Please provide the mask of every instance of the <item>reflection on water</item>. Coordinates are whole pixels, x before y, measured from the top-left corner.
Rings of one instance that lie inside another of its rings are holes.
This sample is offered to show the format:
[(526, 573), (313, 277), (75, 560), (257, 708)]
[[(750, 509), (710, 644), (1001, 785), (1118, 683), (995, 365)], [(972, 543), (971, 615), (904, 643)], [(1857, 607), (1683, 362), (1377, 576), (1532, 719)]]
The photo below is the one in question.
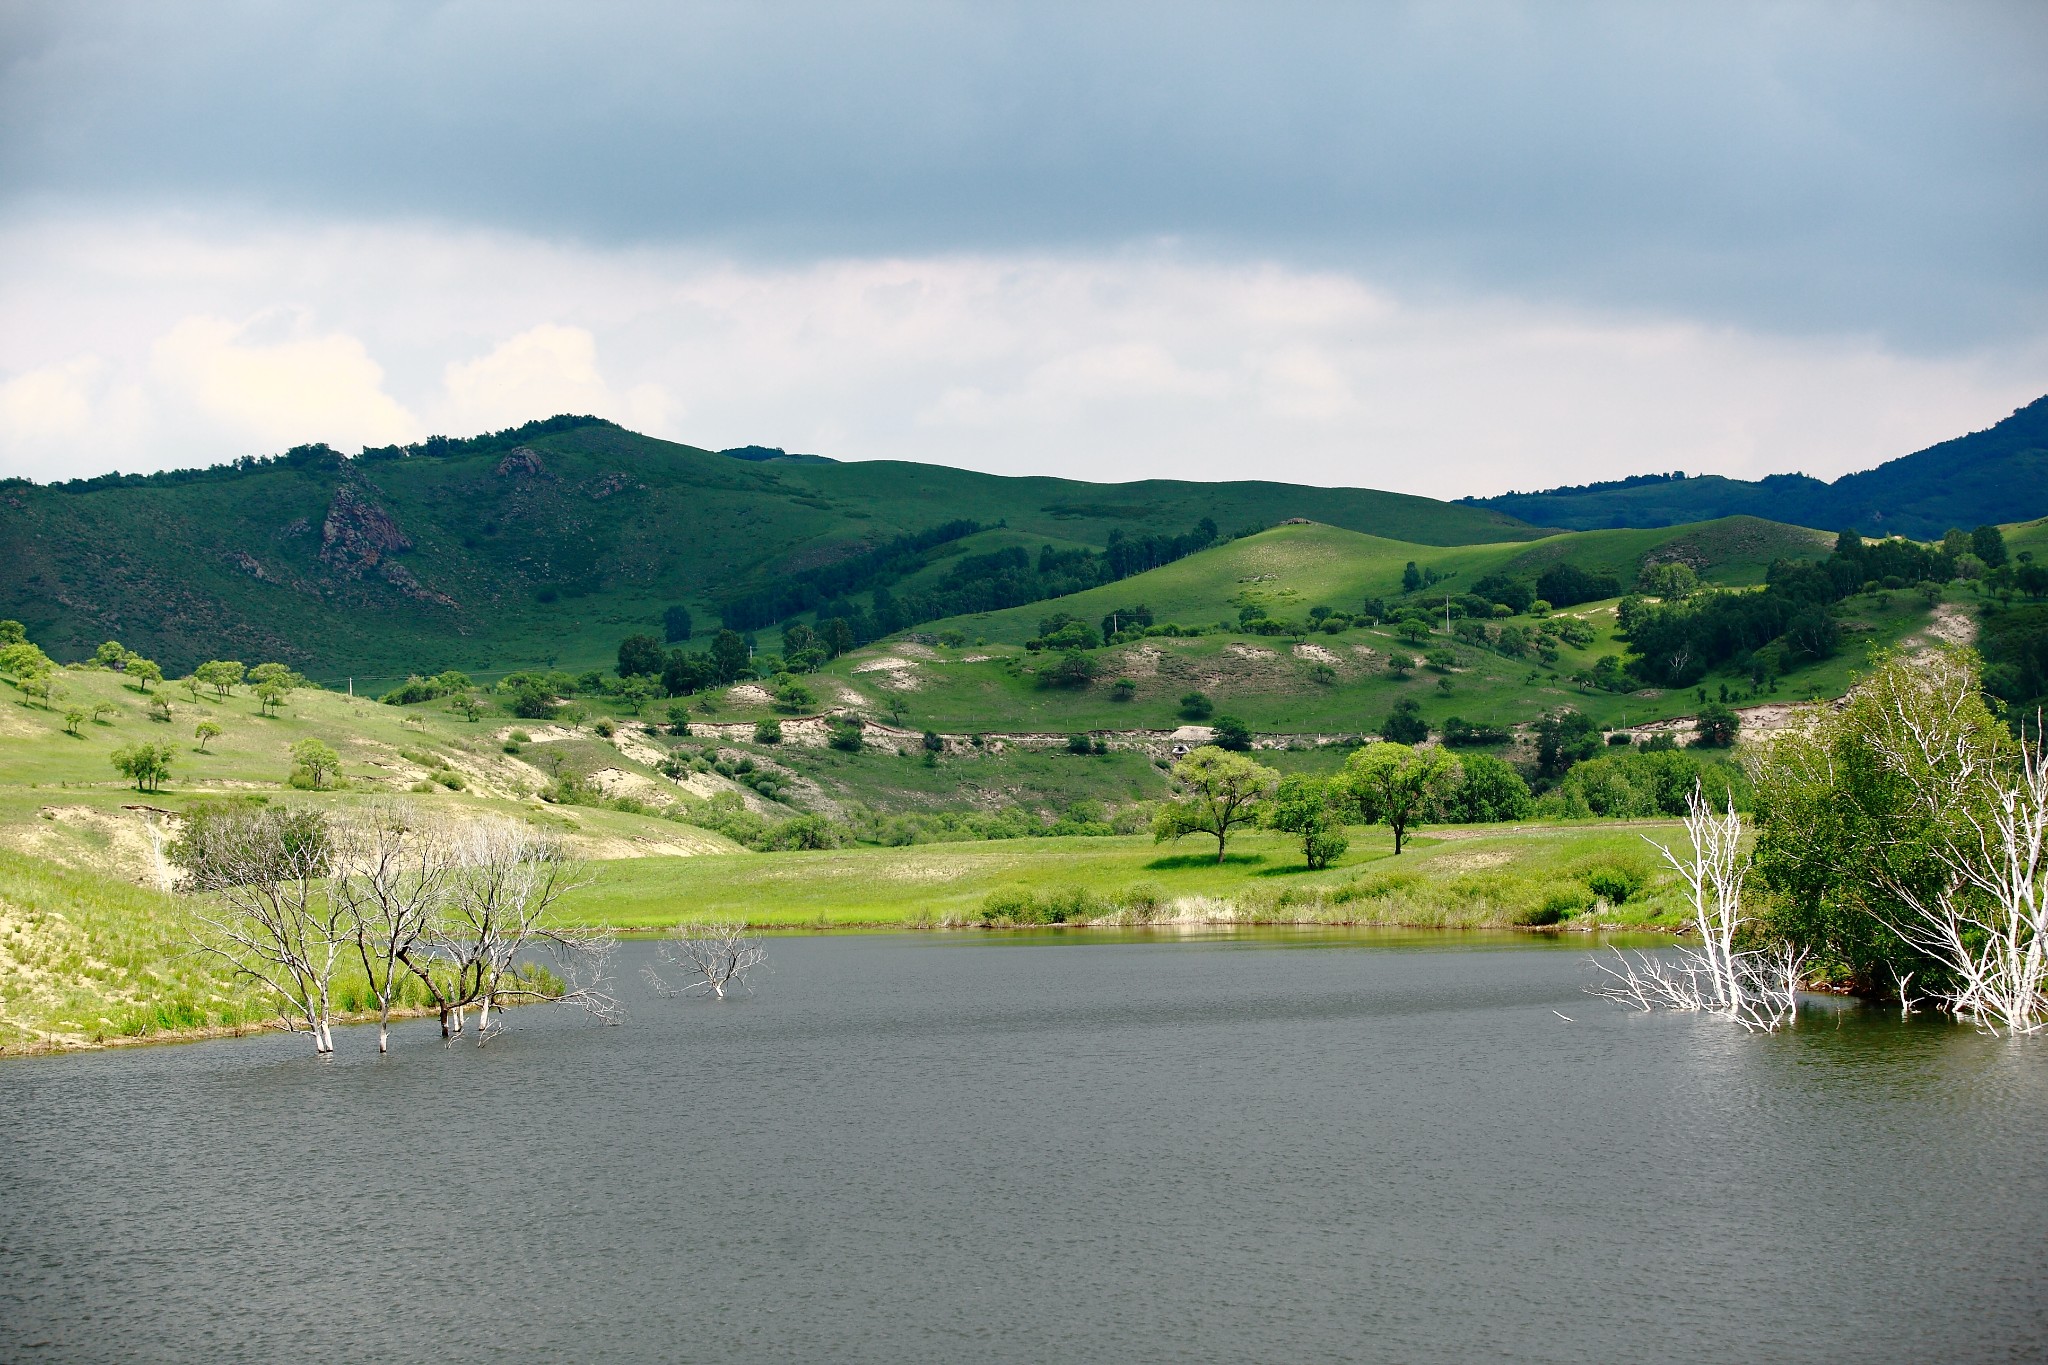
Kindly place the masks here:
[(1703, 1018), (1633, 1015), (1583, 995), (1585, 941), (1291, 929), (1187, 936), (1153, 931), (777, 939), (753, 999), (673, 1002), (637, 996), (622, 1028), (529, 1009), (488, 1049), (442, 1047), (431, 1024), (405, 1026), (385, 1059), (355, 1030), (328, 1064), (285, 1037), (0, 1064), (0, 1358), (105, 1359), (472, 1358), (491, 1350), (541, 1359), (1529, 1359), (1975, 1359), (2048, 1350), (2040, 1212), (2048, 1203), (2048, 1049), (1872, 1011), (1828, 1009), (1789, 1034), (1759, 1038)]

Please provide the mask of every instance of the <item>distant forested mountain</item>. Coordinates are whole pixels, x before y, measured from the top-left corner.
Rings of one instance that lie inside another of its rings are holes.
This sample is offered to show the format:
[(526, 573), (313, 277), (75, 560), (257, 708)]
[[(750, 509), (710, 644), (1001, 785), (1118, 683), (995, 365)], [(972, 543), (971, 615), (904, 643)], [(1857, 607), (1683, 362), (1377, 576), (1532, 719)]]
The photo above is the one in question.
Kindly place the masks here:
[(1648, 474), (1622, 480), (1460, 501), (1500, 512), (1537, 525), (1574, 529), (1666, 526), (1741, 514), (1832, 530), (1854, 528), (1871, 535), (1901, 534), (1919, 539), (1935, 538), (1951, 527), (1970, 529), (1982, 524), (2006, 524), (2048, 515), (2048, 396), (2025, 406), (1989, 429), (1952, 439), (1830, 483), (1798, 474), (1778, 475), (1755, 481), (1677, 474)]
[(758, 446), (715, 452), (641, 436), (596, 418), (563, 416), (484, 436), (340, 453), (320, 444), (207, 469), (96, 477), (52, 485), (0, 479), (0, 617), (17, 619), (62, 660), (85, 657), (110, 637), (182, 671), (227, 641), (332, 683), (459, 667), (477, 673), (553, 660), (593, 664), (610, 658), (621, 635), (664, 621), (762, 625), (884, 587), (929, 612), (1000, 606), (1119, 578), (1189, 552), (1191, 529), (1209, 522), (1211, 539), (1300, 517), (1434, 547), (1535, 539), (1540, 531), (1489, 510), (1386, 492), (1249, 481), (1092, 483), (887, 461), (840, 462)]

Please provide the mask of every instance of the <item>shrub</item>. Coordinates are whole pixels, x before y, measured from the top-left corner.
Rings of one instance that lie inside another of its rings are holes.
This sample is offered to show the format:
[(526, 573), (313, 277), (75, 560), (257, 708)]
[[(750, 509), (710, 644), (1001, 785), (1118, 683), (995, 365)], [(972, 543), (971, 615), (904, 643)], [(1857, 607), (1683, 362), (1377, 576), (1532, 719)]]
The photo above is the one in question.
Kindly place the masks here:
[(1111, 691), (1112, 699), (1120, 702), (1131, 700), (1135, 695), (1137, 688), (1135, 681), (1127, 677), (1120, 677), (1112, 684)]
[(1534, 903), (1518, 911), (1513, 917), (1515, 924), (1533, 927), (1552, 925), (1591, 907), (1591, 896), (1585, 888), (1568, 883), (1545, 888)]
[(1596, 868), (1587, 874), (1586, 885), (1591, 892), (1617, 906), (1623, 904), (1641, 891), (1647, 879), (1640, 869), (1611, 865)]
[(860, 752), (863, 746), (863, 732), (861, 722), (857, 718), (841, 716), (831, 721), (828, 743), (832, 749), (847, 752)]
[(1205, 720), (1214, 713), (1214, 703), (1207, 695), (1199, 691), (1194, 691), (1183, 696), (1179, 702), (1179, 713), (1183, 718), (1196, 723)]
[(757, 722), (753, 734), (754, 742), (766, 745), (780, 744), (784, 738), (780, 721), (769, 719)]
[(1455, 746), (1489, 746), (1505, 744), (1512, 740), (1512, 732), (1508, 727), (1491, 723), (1470, 722), (1454, 715), (1445, 721), (1442, 732), (1444, 744)]

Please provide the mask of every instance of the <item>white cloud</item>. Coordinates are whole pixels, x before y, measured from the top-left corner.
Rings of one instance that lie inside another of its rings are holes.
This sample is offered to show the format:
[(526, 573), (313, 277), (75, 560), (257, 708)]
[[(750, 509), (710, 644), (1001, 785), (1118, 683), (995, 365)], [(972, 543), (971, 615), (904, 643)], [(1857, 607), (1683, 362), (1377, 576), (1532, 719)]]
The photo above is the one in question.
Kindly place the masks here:
[(92, 382), (103, 366), (97, 357), (85, 356), (24, 373), (0, 385), (0, 427), (11, 442), (60, 443), (87, 435), (92, 421)]
[(445, 432), (464, 434), (516, 425), (538, 415), (581, 412), (608, 415), (639, 431), (667, 428), (671, 404), (655, 384), (639, 384), (623, 395), (615, 395), (598, 370), (596, 338), (586, 328), (543, 324), (512, 337), (486, 355), (471, 361), (449, 363), (444, 374), (445, 400), (437, 411)]
[(239, 324), (213, 315), (183, 318), (152, 345), (148, 370), (165, 405), (187, 404), (227, 434), (261, 446), (282, 447), (320, 438), (344, 447), (404, 440), (418, 425), (412, 414), (383, 391), (384, 372), (357, 337), (340, 333), (308, 334), (301, 323), (284, 322), (285, 335), (265, 341), (260, 334), (281, 320), (267, 317)]
[(600, 249), (410, 224), (244, 227), (223, 222), (42, 219), (0, 229), (0, 471), (48, 477), (209, 462), (320, 439), (342, 447), (498, 428), (560, 411), (591, 411), (654, 434), (714, 447), (759, 442), (847, 458), (897, 458), (1096, 479), (1263, 477), (1455, 496), (1677, 468), (1749, 476), (1796, 468), (1825, 477), (1864, 467), (1991, 422), (2042, 392), (2048, 341), (1939, 358), (1899, 353), (1866, 336), (1778, 336), (1668, 317), (1599, 313), (1510, 298), (1405, 294), (1400, 281), (1184, 255), (1169, 244), (1136, 244), (1116, 253), (843, 259), (769, 268), (682, 250)]

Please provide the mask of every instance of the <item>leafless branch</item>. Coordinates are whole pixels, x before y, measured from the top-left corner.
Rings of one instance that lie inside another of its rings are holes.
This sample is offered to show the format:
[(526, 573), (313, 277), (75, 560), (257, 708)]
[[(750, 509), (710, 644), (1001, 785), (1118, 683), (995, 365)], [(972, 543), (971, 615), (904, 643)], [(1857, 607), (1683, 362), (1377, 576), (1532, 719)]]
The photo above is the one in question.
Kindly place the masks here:
[(664, 996), (677, 996), (706, 991), (724, 999), (729, 987), (752, 991), (745, 975), (765, 960), (765, 948), (758, 940), (748, 936), (744, 924), (735, 920), (678, 926), (660, 952), (661, 961), (670, 967), (681, 984), (672, 984), (654, 967), (643, 968), (643, 973), (656, 992)]

